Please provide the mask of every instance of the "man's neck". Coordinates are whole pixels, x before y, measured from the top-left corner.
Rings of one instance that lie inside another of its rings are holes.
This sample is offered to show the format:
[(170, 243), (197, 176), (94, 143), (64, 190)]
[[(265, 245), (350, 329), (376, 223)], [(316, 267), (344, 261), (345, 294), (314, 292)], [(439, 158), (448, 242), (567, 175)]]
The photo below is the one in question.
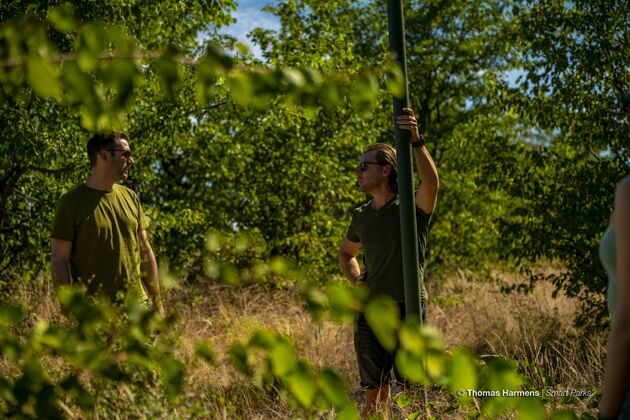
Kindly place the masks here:
[(93, 189), (105, 191), (109, 191), (113, 189), (114, 181), (110, 178), (97, 173), (93, 171), (91, 176), (85, 184), (87, 186)]
[(371, 206), (375, 209), (380, 209), (392, 199), (396, 194), (395, 192), (385, 187), (384, 189), (372, 192), (373, 197)]

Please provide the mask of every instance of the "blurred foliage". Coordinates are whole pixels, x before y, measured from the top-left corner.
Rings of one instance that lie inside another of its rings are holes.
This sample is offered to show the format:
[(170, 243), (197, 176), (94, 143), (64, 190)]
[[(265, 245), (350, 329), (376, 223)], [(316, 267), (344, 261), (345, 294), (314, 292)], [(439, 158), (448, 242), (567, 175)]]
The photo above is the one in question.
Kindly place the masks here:
[[(214, 396), (212, 386), (205, 397), (187, 391), (187, 366), (178, 354), (180, 320), (172, 314), (162, 317), (142, 304), (130, 303), (124, 306), (112, 306), (108, 301), (85, 297), (82, 290), (64, 286), (57, 294), (64, 317), (56, 323), (30, 317), (23, 307), (0, 303), (0, 356), (6, 364), (0, 382), (0, 413), (9, 418), (59, 418), (80, 416), (127, 417), (164, 417), (176, 412), (179, 417), (219, 415), (206, 405)], [(318, 305), (310, 305), (314, 317), (324, 316), (341, 321), (353, 318), (363, 310), (370, 325), (392, 350), (396, 349), (396, 365), (409, 384), (436, 388), (454, 395), (446, 412), (462, 407), (470, 414), (495, 418), (515, 412), (525, 418), (540, 418), (547, 402), (540, 390), (533, 390), (515, 361), (497, 358), (485, 363), (464, 349), (446, 350), (439, 333), (433, 328), (420, 326), (416, 320), (399, 320), (398, 305), (384, 297), (368, 301), (362, 288), (340, 283), (325, 289), (310, 286), (303, 291), (309, 303), (317, 296)], [(218, 354), (210, 341), (202, 340), (195, 344), (191, 363), (200, 360), (215, 367), (218, 359), (229, 363), (262, 393), (279, 395), (298, 416), (334, 416), (341, 419), (359, 419), (359, 411), (349, 396), (346, 382), (335, 370), (325, 366), (316, 368), (306, 359), (298, 357), (293, 342), (278, 333), (264, 328), (255, 330), (244, 340), (226, 343), (224, 355)], [(415, 407), (423, 403), (407, 391), (396, 403), (401, 407)], [(555, 407), (546, 407), (552, 415), (557, 411)], [(540, 398), (522, 396), (526, 391)], [(562, 411), (569, 418), (576, 418), (568, 411)], [(298, 275), (288, 270), (283, 276)], [(473, 392), (489, 394), (482, 398)]]
[[(145, 23), (145, 9), (132, 9), (126, 20), (115, 7), (86, 8), (81, 4), (66, 4), (43, 10), (12, 4), (3, 6), (4, 21), (0, 28), (0, 95), (3, 99), (3, 157), (0, 170), (0, 246), (2, 250), (0, 272), (14, 271), (16, 260), (23, 260), (18, 271), (38, 274), (44, 265), (50, 222), (57, 198), (86, 176), (89, 169), (80, 149), (91, 131), (107, 128), (124, 129), (130, 133), (139, 164), (128, 184), (139, 192), (154, 223), (157, 254), (196, 276), (202, 272), (198, 251), (208, 228), (261, 231), (273, 255), (288, 254), (308, 260), (312, 254), (321, 265), (323, 246), (307, 232), (309, 227), (326, 235), (330, 230), (328, 213), (313, 205), (313, 190), (327, 186), (328, 172), (314, 179), (303, 197), (291, 195), (297, 177), (304, 177), (303, 165), (312, 155), (314, 146), (284, 140), (293, 127), (273, 126), (278, 144), (266, 146), (286, 158), (287, 154), (279, 145), (294, 145), (298, 168), (285, 172), (285, 186), (270, 176), (246, 180), (252, 166), (261, 166), (260, 171), (283, 171), (254, 141), (265, 142), (265, 132), (251, 133), (269, 106), (298, 116), (297, 104), (314, 116), (322, 106), (332, 116), (334, 107), (344, 103), (370, 107), (378, 93), (377, 74), (388, 74), (388, 87), (398, 91), (402, 79), (390, 60), (370, 69), (349, 73), (334, 72), (326, 76), (304, 63), (301, 68), (252, 66), (249, 59), (234, 59), (221, 51), (221, 46), (230, 47), (234, 41), (216, 33), (216, 28), (231, 21), (224, 12), (231, 3), (208, 2), (170, 14), (157, 38), (164, 41), (158, 45), (145, 31), (158, 31)], [(205, 28), (212, 21), (215, 30), (207, 29), (208, 39), (201, 45), (191, 28)], [(264, 202), (266, 193), (286, 188), (286, 196)], [(177, 2), (156, 4), (153, 11), (166, 12)], [(253, 181), (262, 184), (258, 190), (245, 188), (242, 183)], [(99, 10), (107, 24), (96, 21)], [(286, 212), (285, 225), (276, 222)], [(171, 32), (179, 37), (171, 43)], [(235, 121), (234, 112), (243, 114)], [(307, 251), (313, 243), (318, 249)], [(116, 10), (117, 20), (110, 16)]]
[[(26, 311), (22, 308), (3, 303), (0, 307), (0, 327), (2, 331), (0, 350), (4, 361), (10, 364), (10, 370), (4, 372), (1, 380), (2, 398), (0, 409), (4, 416), (15, 418), (62, 418), (67, 416), (96, 414), (108, 417), (118, 410), (116, 401), (122, 389), (130, 393), (138, 404), (127, 408), (129, 416), (151, 416), (159, 414), (151, 411), (163, 398), (176, 405), (183, 386), (184, 365), (172, 355), (177, 340), (171, 329), (177, 320), (174, 316), (158, 318), (154, 312), (140, 304), (130, 304), (122, 308), (112, 307), (108, 302), (86, 298), (80, 290), (67, 287), (59, 291), (58, 297), (62, 310), (68, 317), (67, 321), (59, 323), (25, 319)], [(148, 390), (152, 387), (158, 388), (158, 382), (162, 391), (161, 395), (154, 395)]]
[[(465, 405), (493, 418), (517, 409), (522, 417), (540, 418), (545, 400), (509, 397), (485, 398), (478, 407), (465, 390), (529, 390), (516, 362), (500, 359), (485, 363), (464, 350), (446, 351), (437, 332), (400, 319), (388, 300), (365, 301), (365, 291), (337, 282), (336, 250), (349, 222), (349, 211), (365, 198), (353, 189), (354, 169), (362, 149), (373, 141), (393, 141), (390, 95), (401, 93), (400, 73), (389, 57), (384, 2), (281, 0), (265, 9), (280, 18), (280, 30), (256, 29), (249, 36), (264, 52), (256, 59), (217, 29), (232, 22), (233, 0), (133, 2), (38, 2), (10, 0), (0, 4), (0, 277), (4, 288), (13, 280), (28, 281), (45, 271), (51, 219), (58, 197), (87, 176), (89, 169), (83, 148), (92, 131), (108, 128), (128, 130), (137, 163), (127, 184), (138, 192), (152, 222), (152, 240), (158, 257), (190, 282), (204, 280), (240, 284), (256, 281), (301, 282), (312, 315), (347, 322), (362, 310), (386, 347), (399, 349), (395, 362), (411, 382), (453, 391), (453, 407)], [(502, 263), (529, 271), (541, 258), (560, 263), (562, 271), (545, 275), (561, 292), (580, 297), (587, 307), (579, 322), (596, 325), (602, 321), (605, 276), (595, 256), (598, 239), (608, 222), (615, 182), (628, 172), (628, 126), (619, 112), (618, 96), (629, 89), (627, 25), (630, 9), (628, 1), (591, 0), (577, 3), (485, 0), (431, 1), (405, 2), (410, 96), (442, 178), (440, 198), (433, 220), (429, 253), (429, 273), (455, 268), (490, 269)], [(0, 380), (3, 415), (19, 417), (62, 417), (70, 412), (119, 414), (118, 389), (128, 389), (135, 401), (124, 414), (133, 417), (159, 417), (161, 408), (179, 405), (186, 376), (184, 363), (172, 354), (176, 337), (168, 335), (175, 318), (160, 319), (141, 306), (115, 309), (67, 289), (58, 296), (71, 321), (24, 325), (24, 308), (0, 305), (0, 351), (13, 370)], [(296, 356), (290, 340), (264, 329), (228, 349), (232, 364), (262, 387), (276, 387), (292, 406), (314, 413), (333, 409), (339, 417), (355, 418), (357, 413), (338, 374), (328, 368), (318, 370)], [(217, 359), (211, 344), (199, 342), (195, 355), (210, 363)], [(62, 373), (48, 371), (48, 360), (62, 360)]]
[(72, 3), (18, 1), (3, 1), (0, 8), (0, 130), (0, 272), (3, 280), (9, 279), (11, 273), (19, 278), (38, 275), (45, 266), (52, 215), (59, 196), (84, 179), (90, 168), (85, 155), (85, 142), (90, 133), (84, 128), (116, 121), (125, 116), (120, 114), (133, 91), (130, 83), (138, 81), (140, 67), (132, 60), (99, 60), (100, 54), (117, 47), (119, 55), (142, 49), (162, 49), (174, 43), (182, 51), (192, 54), (201, 49), (197, 36), (198, 30), (207, 29), (209, 39), (219, 39), (215, 29), (231, 22), (230, 12), (236, 5), (231, 1), (194, 2), (183, 8), (176, 2), (110, 2), (76, 1)]

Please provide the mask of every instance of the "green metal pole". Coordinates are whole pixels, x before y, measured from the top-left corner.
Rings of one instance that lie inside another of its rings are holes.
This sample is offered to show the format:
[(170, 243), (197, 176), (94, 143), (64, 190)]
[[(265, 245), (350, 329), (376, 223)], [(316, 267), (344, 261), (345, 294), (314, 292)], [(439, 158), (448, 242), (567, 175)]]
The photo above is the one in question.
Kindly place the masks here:
[[(405, 286), (405, 297), (406, 317), (419, 319), (422, 323), (420, 313), (420, 284), (418, 251), (417, 230), (413, 184), (413, 168), (410, 141), (410, 133), (405, 130), (401, 130), (395, 127), (396, 139), (397, 162), (400, 212), (401, 237), (403, 257), (403, 270)], [(394, 54), (404, 76), (404, 94), (402, 98), (393, 97), (394, 117), (404, 114), (402, 109), (409, 106), (404, 30), (403, 7), (402, 0), (387, 0), (387, 6), (390, 49)]]

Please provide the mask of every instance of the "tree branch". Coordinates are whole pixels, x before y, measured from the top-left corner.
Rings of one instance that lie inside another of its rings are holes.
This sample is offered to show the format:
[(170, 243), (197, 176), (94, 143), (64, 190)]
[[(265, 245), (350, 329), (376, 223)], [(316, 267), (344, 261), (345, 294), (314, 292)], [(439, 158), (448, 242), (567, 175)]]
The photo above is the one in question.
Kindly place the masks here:
[(62, 173), (67, 171), (72, 168), (72, 166), (68, 166), (61, 168), (51, 169), (53, 168), (46, 168), (34, 165), (29, 165), (26, 170), (31, 170), (36, 171), (42, 173), (51, 174)]

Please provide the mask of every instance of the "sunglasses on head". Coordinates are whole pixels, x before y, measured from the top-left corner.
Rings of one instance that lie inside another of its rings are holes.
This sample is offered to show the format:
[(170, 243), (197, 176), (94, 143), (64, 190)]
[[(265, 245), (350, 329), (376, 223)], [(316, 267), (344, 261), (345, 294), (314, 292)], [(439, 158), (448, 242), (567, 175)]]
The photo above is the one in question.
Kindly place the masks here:
[(366, 166), (372, 164), (381, 166), (384, 164), (377, 162), (371, 162), (361, 161), (358, 167), (358, 168), (360, 172), (364, 172), (366, 171), (368, 166)]

